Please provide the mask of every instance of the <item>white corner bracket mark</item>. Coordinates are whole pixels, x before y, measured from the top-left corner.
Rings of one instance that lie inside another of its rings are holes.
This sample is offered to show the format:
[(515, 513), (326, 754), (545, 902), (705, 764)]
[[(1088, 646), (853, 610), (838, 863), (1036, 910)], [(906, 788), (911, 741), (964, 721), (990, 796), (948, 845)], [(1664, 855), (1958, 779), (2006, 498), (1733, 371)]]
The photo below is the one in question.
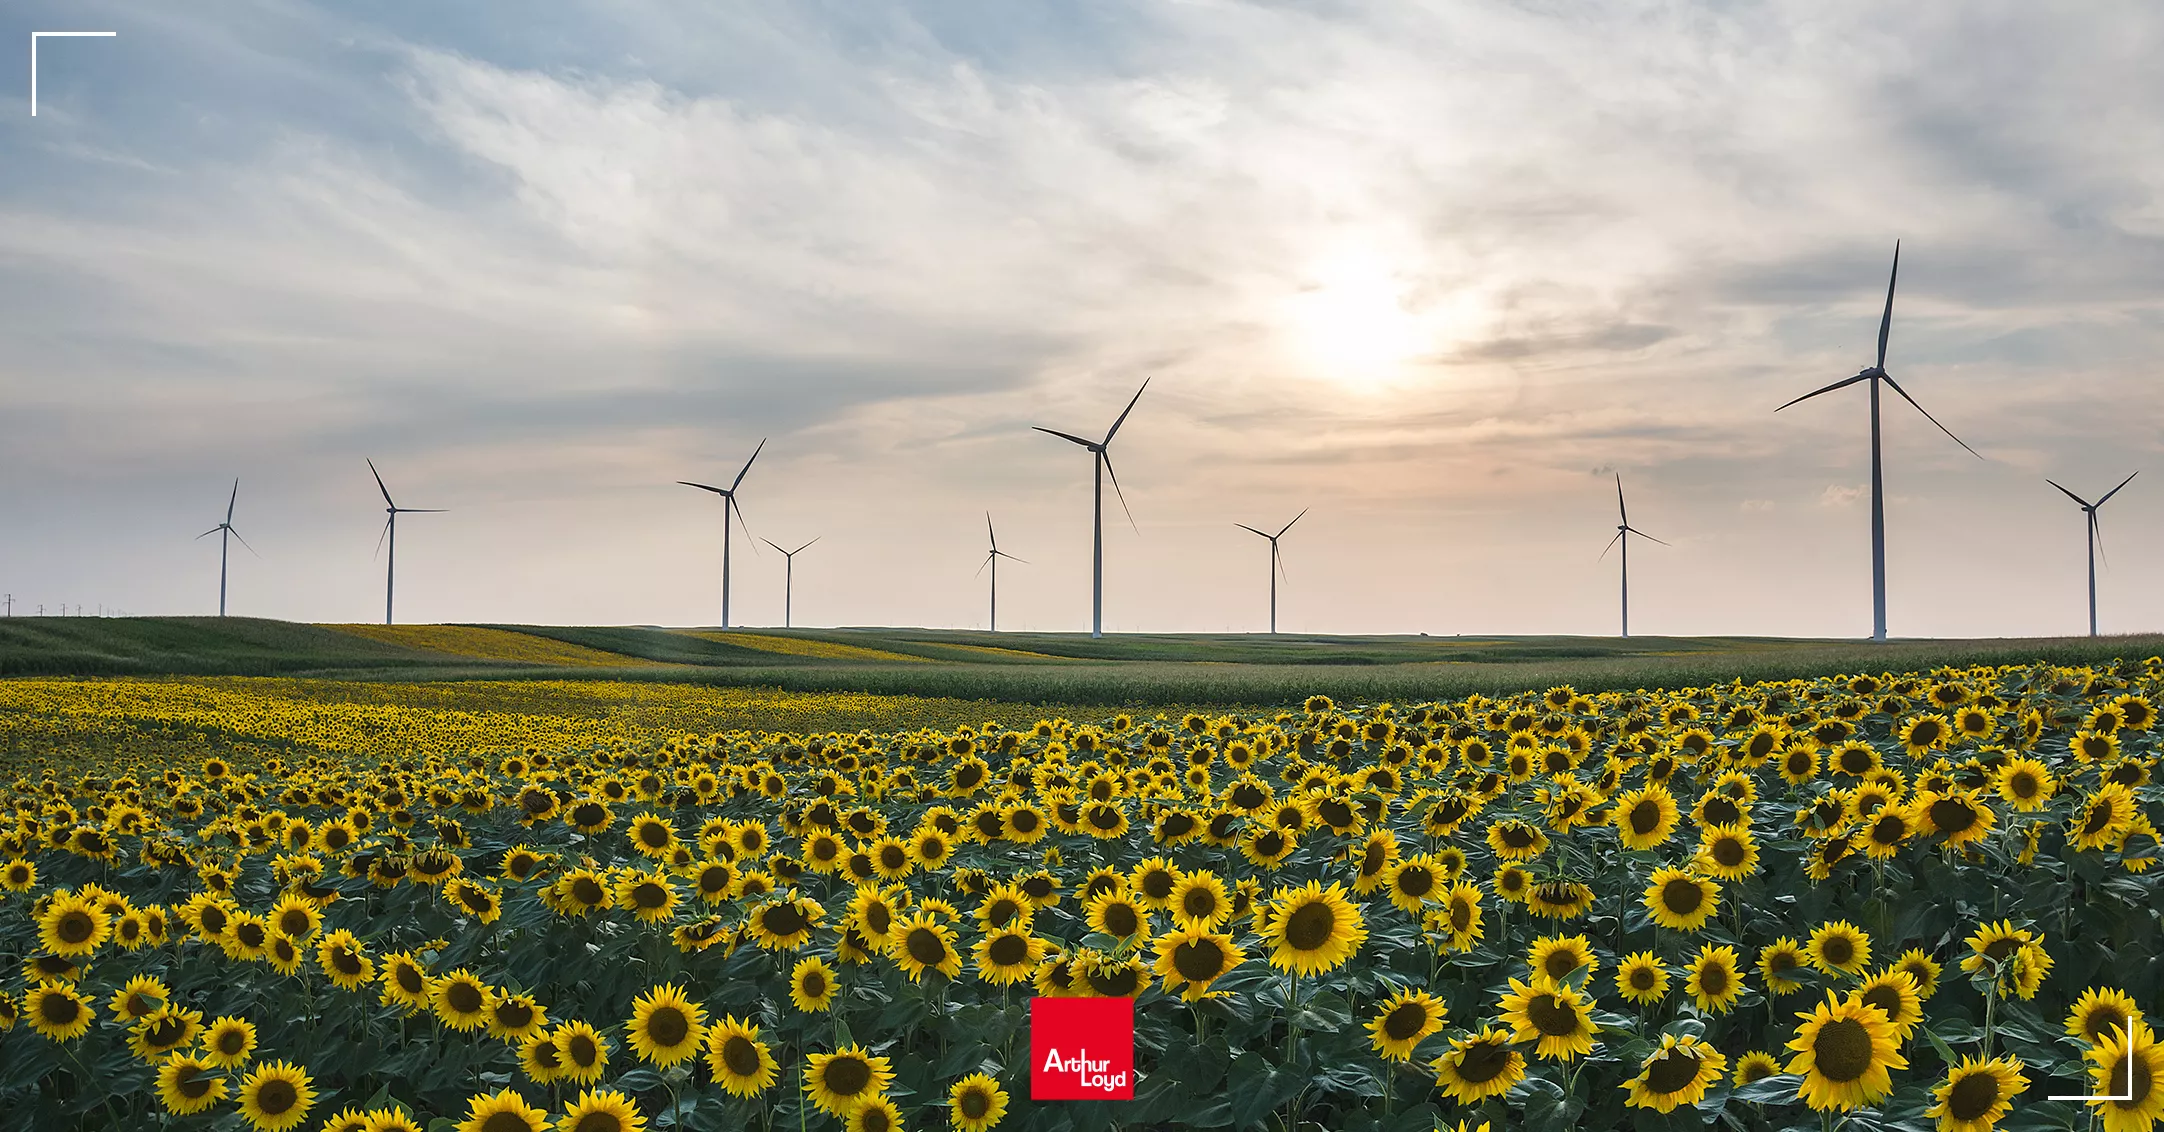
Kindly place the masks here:
[(2137, 1053), (2133, 1041), (2134, 1034), (2130, 1022), (2122, 1028), (2124, 1035), (2122, 1047), (2127, 1057), (2126, 1095), (2090, 1096), (2064, 1095), (2053, 1095), (2047, 1098), (2052, 1101), (2111, 1102), (2126, 1102), (2134, 1100), (2134, 1060)]
[(30, 110), (32, 118), (37, 116), (37, 58), (38, 40), (43, 37), (116, 37), (118, 32), (110, 31), (45, 31), (32, 33), (30, 63)]

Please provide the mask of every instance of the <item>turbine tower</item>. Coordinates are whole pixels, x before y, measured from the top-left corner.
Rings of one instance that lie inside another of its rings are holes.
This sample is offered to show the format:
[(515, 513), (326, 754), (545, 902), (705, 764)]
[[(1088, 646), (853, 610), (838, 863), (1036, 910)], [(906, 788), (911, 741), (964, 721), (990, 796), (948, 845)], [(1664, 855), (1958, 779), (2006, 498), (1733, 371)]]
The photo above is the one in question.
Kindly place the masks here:
[(1621, 637), (1629, 638), (1628, 617), (1628, 536), (1633, 535), (1664, 545), (1670, 545), (1631, 526), (1628, 522), (1623, 490), (1618, 472), (1616, 479), (1618, 492), (1619, 522), (1616, 528), (1617, 532), (1603, 552), (1602, 556), (1621, 543)]
[(785, 628), (792, 628), (793, 560), (794, 556), (820, 540), (816, 537), (793, 550), (788, 550), (769, 540), (761, 539), (785, 556)]
[(387, 521), (383, 536), (379, 536), (379, 550), (383, 550), (387, 539), (388, 547), (386, 581), (386, 602), (385, 625), (392, 624), (393, 596), (395, 577), (395, 520), (399, 513), (441, 513), (446, 509), (427, 509), (403, 508), (396, 505), (371, 459), (368, 464), (386, 503)]
[(219, 594), (219, 617), (226, 617), (227, 601), (227, 564), (230, 539), (238, 539), (253, 553), (253, 549), (237, 532), (232, 525), (238, 482), (236, 477), (229, 500), (228, 510), (223, 522), (198, 536), (198, 540), (213, 534), (221, 535), (221, 560)]
[(2101, 506), (2138, 475), (2138, 470), (2092, 504), (2051, 480), (2046, 481), (2079, 505), (2086, 516), (2086, 539), (2088, 554), (2088, 596), (2089, 636), (2098, 636), (2096, 573), (2096, 563), (2101, 540), (2097, 513)]
[(732, 511), (736, 521), (743, 524), (749, 536), (748, 522), (744, 520), (735, 493), (762, 449), (766, 441), (763, 437), (751, 456), (727, 489), (689, 481), (676, 481), (720, 496), (724, 503), (724, 547), (722, 573), (721, 629), (730, 629), (731, 559), (731, 517)]
[(1133, 526), (1132, 516), (1126, 505), (1109, 457), (1109, 445), (1149, 383), (1147, 379), (1105, 435), (1104, 440), (1094, 442), (1074, 435), (1040, 426), (1031, 426), (1037, 430), (1069, 441), (1090, 450), (1094, 456), (1092, 618), (1092, 638), (1102, 637), (1102, 489), (1106, 475), (1110, 474), (1117, 497)]
[(991, 571), (990, 586), (990, 608), (989, 631), (996, 632), (997, 587), (996, 583), (998, 558), (1006, 558), (1026, 564), (1026, 561), (998, 549), (991, 517), (987, 511), (987, 529), (990, 548), (977, 573), (982, 575), (988, 565)]
[(1871, 458), (1871, 510), (1874, 620), (1873, 641), (1886, 640), (1886, 596), (1884, 518), (1880, 414), (1880, 384), (1889, 386), (1943, 432), (1981, 460), (1982, 456), (1934, 418), (1892, 378), (1885, 368), (1893, 299), (1898, 271), (1899, 244), (1897, 240), (1878, 340), (1877, 362), (1854, 376), (1833, 383), (1797, 398), (1779, 407), (1776, 411), (1868, 379), (1870, 383)]
[(1234, 524), (1239, 527), (1266, 539), (1270, 548), (1270, 577), (1269, 632), (1273, 635), (1277, 633), (1276, 622), (1277, 584), (1283, 569), (1280, 558), (1279, 541), (1289, 529), (1302, 518), (1308, 509), (1304, 509), (1274, 535), (1244, 524)]

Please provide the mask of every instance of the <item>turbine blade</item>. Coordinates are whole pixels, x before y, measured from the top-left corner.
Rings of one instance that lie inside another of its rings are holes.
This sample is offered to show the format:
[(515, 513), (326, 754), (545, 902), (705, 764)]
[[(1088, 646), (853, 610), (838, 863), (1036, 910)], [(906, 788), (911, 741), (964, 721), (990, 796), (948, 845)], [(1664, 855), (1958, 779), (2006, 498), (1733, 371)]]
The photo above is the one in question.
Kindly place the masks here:
[(218, 533), (226, 528), (221, 526), (211, 528), (211, 529), (195, 537), (198, 540), (209, 535)]
[(726, 496), (730, 494), (728, 490), (715, 487), (701, 483), (697, 483), (690, 481), (675, 481), (680, 484), (697, 488), (711, 492), (719, 495)]
[(1123, 510), (1130, 521), (1130, 525), (1139, 535), (1139, 528), (1135, 523), (1132, 517), (1131, 511), (1126, 503), (1114, 468), (1108, 452), (1100, 448), (1098, 452), (1099, 457), (1103, 460), (1106, 471), (1110, 477)]
[(404, 508), (395, 509), (400, 513), (444, 513), (449, 509), (426, 509)]
[(260, 554), (254, 551), (253, 547), (235, 530), (228, 526), (226, 529), (231, 533), (233, 538), (241, 542), (244, 547), (248, 549), (250, 553), (260, 558)]
[(1146, 378), (1142, 385), (1107, 433), (1103, 443), (1109, 445), (1113, 437), (1124, 423), (1142, 394), (1146, 389), (1150, 379)]
[(984, 560), (981, 561), (979, 568), (972, 577), (977, 577), (982, 576), (985, 570), (997, 556), (996, 552), (994, 553), (988, 553)]
[(1279, 531), (1277, 537), (1281, 537), (1307, 513), (1308, 508), (1303, 508), (1303, 510), (1298, 514)]
[(1605, 547), (1600, 557), (1597, 561), (1605, 559), (1605, 555), (1624, 537), (1624, 532), (1620, 528)]
[(1271, 545), (1271, 549), (1273, 562), (1277, 569), (1279, 576), (1285, 580), (1289, 581), (1289, 575), (1284, 566), (1278, 545), (1274, 540)]
[(785, 556), (789, 553), (780, 546), (766, 539), (763, 538), (758, 541), (764, 542), (775, 549), (779, 552), (783, 552)]
[(1624, 495), (1619, 473), (1616, 474), (1616, 482), (1618, 491), (1619, 519), (1621, 523), (1627, 527), (1628, 521), (1624, 501)]
[(235, 504), (237, 503), (237, 495), (238, 479), (236, 478), (229, 500), (229, 504), (225, 522), (229, 526), (233, 516)]
[(1274, 540), (1273, 536), (1267, 533), (1252, 527), (1245, 524), (1236, 523), (1235, 525), (1240, 528), (1265, 538)]
[(388, 506), (395, 507), (396, 505), (383, 482), (380, 475), (370, 459), (368, 465)]
[(2051, 480), (2047, 479), (2047, 483), (2056, 488), (2079, 505), (2086, 511), (2090, 509), (2092, 505), (2067, 489)]
[(380, 558), (385, 541), (395, 520), (395, 515), (391, 518), (388, 518), (382, 532), (379, 535), (379, 542), (372, 559)]
[(994, 529), (991, 514), (986, 512), (988, 539), (991, 549), (996, 552), (997, 548), (996, 541), (996, 533)]
[(800, 553), (818, 541), (822, 536), (815, 536), (815, 538), (801, 545), (793, 551), (787, 552), (792, 556), (796, 553)]
[(763, 449), (767, 439), (763, 437), (759, 444), (738, 475), (732, 483), (731, 492), (740, 485), (752, 464)]
[[(747, 537), (754, 537), (748, 526), (748, 521), (744, 516), (740, 506), (733, 492), (725, 496), (725, 524), (728, 520), (728, 512), (733, 511), (736, 519), (746, 532)], [(756, 541), (753, 545), (754, 554), (758, 554)]]
[(2130, 483), (2132, 478), (2139, 474), (2138, 471), (2132, 474), (2098, 500), (2096, 506), (2100, 507), (2128, 483)]
[(1012, 561), (1028, 564), (1028, 560), (1025, 560), (1006, 552), (995, 552), (998, 557), (1005, 558)]
[(1889, 284), (1878, 342), (1877, 368), (1884, 370), (1890, 330), (1891, 313), (1898, 271), (1898, 264), (1900, 241), (1897, 240), (1892, 267), (1889, 277)]
[(1846, 387), (1864, 379), (1869, 376), (1869, 370), (1850, 378), (1833, 383), (1794, 399), (1778, 407), (1776, 412), (1826, 393)]
[(2101, 537), (2101, 529), (2097, 514), (2093, 509), (2088, 512), (2090, 535), (2095, 544), (2099, 560), (2108, 568), (2108, 559)]
[(1983, 457), (1933, 417), (1888, 375), (1882, 375), (1883, 380), (1907, 401), (1943, 432), (1979, 459)]
[(1649, 535), (1633, 527), (1626, 526), (1625, 529), (1629, 534), (1634, 534), (1640, 537), (1657, 543), (1664, 546), (1672, 546), (1664, 541)]
[(1062, 438), (1091, 449), (1098, 447), (1097, 443), (1063, 432), (1038, 426), (1031, 426), (1035, 430)]

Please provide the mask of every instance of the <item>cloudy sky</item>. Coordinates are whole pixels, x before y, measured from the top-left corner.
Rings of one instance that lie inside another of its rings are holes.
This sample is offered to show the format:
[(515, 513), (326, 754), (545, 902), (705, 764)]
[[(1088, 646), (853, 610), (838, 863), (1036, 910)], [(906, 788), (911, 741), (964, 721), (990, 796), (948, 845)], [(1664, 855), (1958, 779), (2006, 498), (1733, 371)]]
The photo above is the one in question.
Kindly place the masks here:
[[(984, 513), (1000, 523), (1003, 628), (1088, 627), (1089, 454), (1028, 427), (1101, 434), (1145, 376), (1153, 381), (1113, 448), (1134, 526), (1113, 505), (1105, 527), (1108, 630), (1251, 630), (1264, 624), (1266, 546), (1234, 523), (1272, 528), (1312, 507), (1286, 540), (1281, 627), (1312, 632), (1613, 633), (1615, 473), (1623, 474), (1636, 524), (1672, 545), (1633, 548), (1633, 627), (1642, 633), (1868, 634), (1868, 406), (1863, 386), (1772, 411), (1870, 363), (1894, 240), (1903, 254), (1888, 369), (1982, 460), (1890, 396), (1885, 414), (1892, 632), (1944, 636), (2050, 635), (2083, 627), (2082, 516), (2044, 478), (2089, 495), (2145, 470), (2105, 512), (2104, 629), (2164, 629), (2164, 10), (2143, 0), (2062, 8), (2007, 2), (1389, 2), (503, 3), (17, 0), (1, 15), (0, 196), (0, 585), (21, 613), (66, 602), (167, 614), (215, 610), (218, 519), (238, 476), (233, 612), (322, 622), (380, 617), (382, 504), (362, 460), (373, 457), (402, 505), (451, 509), (400, 523), (401, 620), (712, 624), (718, 616), (720, 506), (673, 481), (726, 479), (768, 437), (742, 495), (752, 534), (795, 546), (799, 623), (982, 626)], [(735, 620), (779, 623), (782, 561), (738, 536)], [(32, 30), (117, 30), (117, 39), (42, 41), (35, 119), (24, 46)]]

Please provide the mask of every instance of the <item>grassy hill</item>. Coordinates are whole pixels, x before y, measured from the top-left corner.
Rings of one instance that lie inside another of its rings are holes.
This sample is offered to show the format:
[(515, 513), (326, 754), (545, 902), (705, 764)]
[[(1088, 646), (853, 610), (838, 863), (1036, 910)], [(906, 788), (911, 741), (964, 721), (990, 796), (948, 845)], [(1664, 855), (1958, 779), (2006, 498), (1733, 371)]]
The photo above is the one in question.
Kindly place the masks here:
[(1024, 703), (1092, 705), (1282, 704), (1318, 691), (1346, 701), (1412, 700), (1569, 683), (1584, 689), (1692, 685), (1842, 672), (2044, 660), (2067, 663), (2164, 653), (2164, 636), (1867, 642), (1724, 637), (1691, 638), (1487, 637), (1121, 634), (1094, 640), (1083, 634), (1007, 633), (891, 628), (728, 631), (652, 627), (462, 626), (322, 626), (242, 618), (0, 618), (0, 676), (209, 675), (334, 677), (365, 680), (526, 679), (629, 679), (807, 691), (854, 691)]

